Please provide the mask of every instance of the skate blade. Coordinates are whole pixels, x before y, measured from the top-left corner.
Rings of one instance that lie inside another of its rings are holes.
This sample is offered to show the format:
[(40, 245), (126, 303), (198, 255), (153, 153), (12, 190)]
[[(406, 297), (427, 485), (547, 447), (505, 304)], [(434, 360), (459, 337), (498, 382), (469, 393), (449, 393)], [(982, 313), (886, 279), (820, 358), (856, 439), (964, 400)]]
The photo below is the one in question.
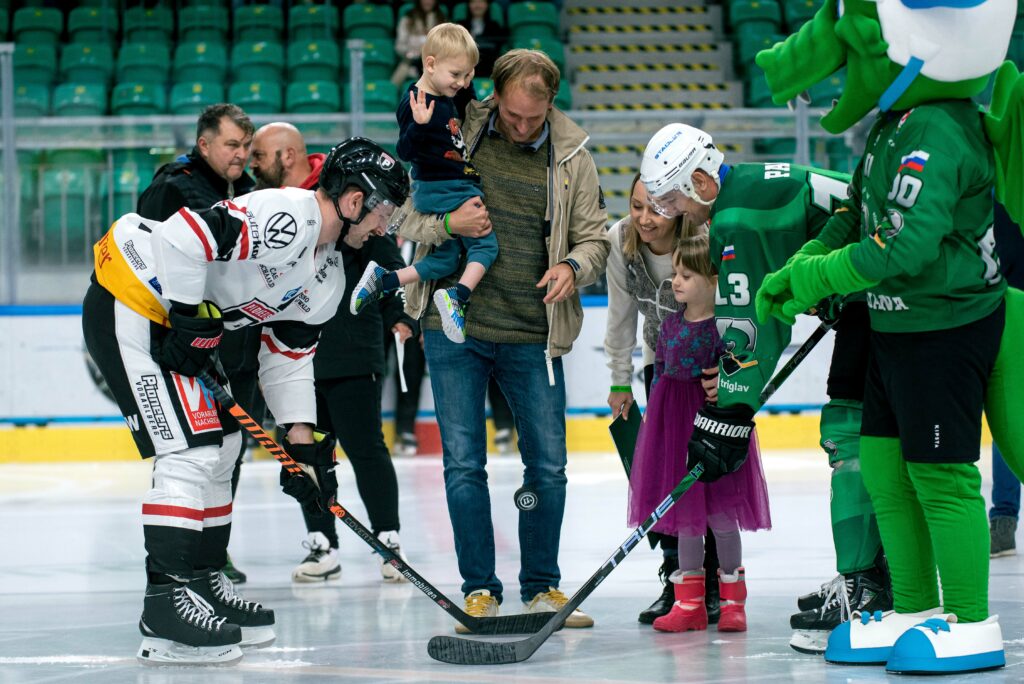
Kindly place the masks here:
[(247, 627), (241, 626), (242, 640), (238, 645), (243, 648), (262, 648), (270, 646), (277, 638), (272, 626)]
[(242, 659), (243, 653), (238, 645), (203, 647), (192, 647), (169, 640), (147, 637), (143, 640), (136, 657), (141, 664), (149, 666), (219, 666), (223, 667), (235, 665)]
[(789, 645), (796, 651), (804, 654), (813, 655), (821, 655), (825, 652), (828, 642), (830, 631), (809, 631), (803, 631), (795, 632), (791, 638)]

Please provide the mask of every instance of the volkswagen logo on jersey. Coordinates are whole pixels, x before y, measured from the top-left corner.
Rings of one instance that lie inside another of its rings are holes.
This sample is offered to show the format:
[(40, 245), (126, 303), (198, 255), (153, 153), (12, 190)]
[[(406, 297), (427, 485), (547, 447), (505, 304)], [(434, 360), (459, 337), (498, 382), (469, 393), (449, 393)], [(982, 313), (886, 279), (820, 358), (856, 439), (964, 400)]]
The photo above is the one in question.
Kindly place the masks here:
[(292, 242), (295, 237), (297, 232), (296, 221), (291, 215), (285, 212), (278, 212), (269, 219), (264, 230), (264, 241), (270, 248), (277, 249), (286, 247)]

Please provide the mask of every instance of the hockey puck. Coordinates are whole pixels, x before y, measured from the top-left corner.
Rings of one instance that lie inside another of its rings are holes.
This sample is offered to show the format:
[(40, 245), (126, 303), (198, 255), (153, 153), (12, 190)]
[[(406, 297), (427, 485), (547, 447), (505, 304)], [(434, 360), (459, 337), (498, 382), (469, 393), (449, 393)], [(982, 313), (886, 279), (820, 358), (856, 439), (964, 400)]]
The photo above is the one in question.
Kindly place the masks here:
[(516, 507), (522, 511), (529, 511), (535, 508), (539, 501), (538, 495), (524, 486), (519, 489), (515, 492), (514, 499)]

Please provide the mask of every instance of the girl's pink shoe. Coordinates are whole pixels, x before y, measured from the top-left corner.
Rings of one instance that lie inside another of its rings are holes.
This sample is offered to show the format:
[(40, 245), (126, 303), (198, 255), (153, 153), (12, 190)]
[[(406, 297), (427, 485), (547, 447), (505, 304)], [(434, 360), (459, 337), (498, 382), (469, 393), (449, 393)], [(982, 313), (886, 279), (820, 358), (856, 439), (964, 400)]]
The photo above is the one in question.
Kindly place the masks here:
[(666, 632), (682, 632), (694, 630), (706, 630), (708, 625), (708, 618), (704, 601), (705, 587), (705, 574), (703, 570), (697, 571), (681, 571), (677, 570), (668, 578), (674, 585), (675, 601), (669, 613), (656, 619), (653, 624), (655, 630)]
[(718, 625), (718, 632), (742, 632), (747, 631), (747, 625), (745, 611), (745, 600), (747, 596), (745, 581), (745, 572), (743, 567), (739, 567), (733, 574), (724, 574), (721, 569), (718, 570), (721, 599), (721, 615)]

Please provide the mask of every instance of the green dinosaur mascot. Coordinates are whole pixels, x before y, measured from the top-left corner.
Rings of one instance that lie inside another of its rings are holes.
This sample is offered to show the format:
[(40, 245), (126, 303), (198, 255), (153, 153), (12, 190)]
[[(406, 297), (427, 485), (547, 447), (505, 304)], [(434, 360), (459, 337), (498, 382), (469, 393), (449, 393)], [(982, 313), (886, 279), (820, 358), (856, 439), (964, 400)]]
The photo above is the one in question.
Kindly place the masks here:
[[(755, 298), (759, 319), (772, 316), (789, 322), (827, 295), (866, 291), (871, 319), (868, 372), (861, 431), (861, 474), (872, 501), (891, 572), (895, 611), (857, 617), (832, 631), (825, 654), (826, 661), (847, 664), (882, 664), (897, 673), (955, 673), (1003, 667), (1005, 660), (998, 617), (988, 613), (988, 531), (978, 469), (982, 406), (1012, 469), (1024, 475), (1024, 428), (1010, 425), (1010, 416), (1022, 406), (1012, 389), (1024, 383), (1024, 369), (1001, 341), (1024, 333), (1024, 293), (1009, 291), (999, 272), (992, 229), (993, 192), (1019, 222), (1024, 200), (1024, 146), (1024, 85), (1015, 67), (1004, 60), (1017, 9), (1012, 0), (830, 0), (798, 33), (757, 56), (777, 103), (786, 102), (842, 67), (846, 68), (845, 91), (821, 122), (826, 130), (839, 134), (879, 108), (844, 203), (820, 232), (816, 245), (793, 256), (781, 270), (765, 278)], [(998, 68), (991, 111), (984, 112), (971, 102)]]

